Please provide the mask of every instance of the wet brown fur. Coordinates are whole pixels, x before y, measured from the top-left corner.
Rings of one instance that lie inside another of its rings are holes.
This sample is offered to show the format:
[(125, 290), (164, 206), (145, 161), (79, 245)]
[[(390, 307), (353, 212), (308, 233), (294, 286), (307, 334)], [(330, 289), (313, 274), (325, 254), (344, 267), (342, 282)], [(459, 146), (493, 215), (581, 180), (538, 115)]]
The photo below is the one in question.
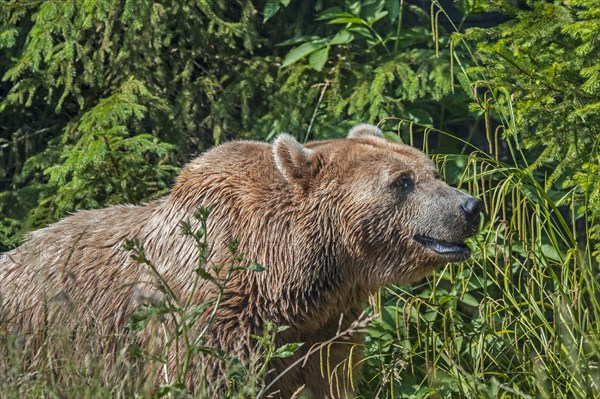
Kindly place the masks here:
[[(198, 207), (211, 207), (207, 231), (213, 248), (208, 265), (226, 264), (231, 258), (225, 244), (235, 238), (246, 259), (266, 266), (266, 272), (239, 272), (230, 283), (209, 334), (211, 343), (246, 361), (252, 344), (251, 334), (260, 334), (264, 320), (291, 326), (278, 341), (306, 342), (304, 349), (335, 336), (342, 312), (345, 326), (355, 320), (369, 293), (386, 284), (419, 280), (440, 265), (452, 260), (424, 248), (411, 238), (418, 233), (450, 241), (461, 241), (473, 231), (459, 211), (460, 201), (466, 196), (439, 180), (433, 163), (421, 152), (410, 147), (385, 141), (375, 127), (360, 125), (345, 139), (314, 142), (304, 146), (283, 134), (273, 144), (245, 141), (230, 142), (207, 152), (184, 167), (170, 195), (143, 206), (115, 206), (101, 210), (80, 211), (48, 227), (31, 233), (24, 245), (3, 255), (0, 261), (0, 316), (27, 332), (41, 327), (46, 316), (42, 304), (66, 297), (77, 320), (93, 319), (98, 336), (109, 336), (121, 330), (137, 305), (136, 292), (150, 287), (148, 273), (122, 249), (124, 239), (136, 238), (143, 243), (147, 256), (180, 298), (189, 293), (198, 252), (192, 239), (181, 234), (181, 221), (191, 220)], [(302, 383), (318, 398), (329, 394), (329, 387), (322, 375), (318, 353), (303, 367), (296, 367), (275, 384), (282, 397), (289, 397)], [(349, 357), (350, 344), (333, 345), (329, 361), (334, 365)], [(214, 299), (216, 292), (211, 284), (203, 284), (198, 290), (192, 303)], [(403, 174), (415, 182), (412, 192), (402, 192), (392, 183)], [(275, 376), (296, 358), (276, 362)]]

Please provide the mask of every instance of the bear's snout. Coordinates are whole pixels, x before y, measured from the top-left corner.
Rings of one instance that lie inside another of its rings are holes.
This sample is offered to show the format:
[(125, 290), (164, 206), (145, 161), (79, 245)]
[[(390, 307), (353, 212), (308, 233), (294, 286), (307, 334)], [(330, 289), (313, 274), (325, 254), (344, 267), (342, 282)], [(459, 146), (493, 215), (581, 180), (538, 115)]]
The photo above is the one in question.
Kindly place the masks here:
[(460, 207), (464, 214), (467, 220), (471, 224), (477, 224), (479, 221), (480, 215), (483, 210), (483, 202), (479, 199), (469, 196), (463, 201)]

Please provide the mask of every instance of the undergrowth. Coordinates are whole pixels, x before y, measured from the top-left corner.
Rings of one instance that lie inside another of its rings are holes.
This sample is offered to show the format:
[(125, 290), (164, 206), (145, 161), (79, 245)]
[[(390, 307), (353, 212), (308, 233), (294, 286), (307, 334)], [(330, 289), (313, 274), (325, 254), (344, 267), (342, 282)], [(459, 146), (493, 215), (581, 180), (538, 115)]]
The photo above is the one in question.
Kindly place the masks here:
[(577, 220), (576, 187), (562, 194), (548, 189), (544, 182), (544, 175), (526, 167), (508, 163), (483, 152), (475, 151), (468, 156), (437, 154), (433, 156), (445, 179), (483, 199), (486, 213), (480, 233), (470, 240), (474, 255), (470, 261), (446, 266), (424, 282), (410, 286), (394, 286), (380, 291), (373, 300), (373, 310), (380, 315), (369, 331), (363, 363), (367, 374), (362, 384), (362, 397), (393, 398), (600, 398), (600, 300), (599, 262), (592, 256), (594, 242), (590, 238), (590, 225)]
[[(270, 386), (266, 380), (270, 360), (292, 356), (302, 343), (288, 343), (276, 348), (275, 337), (287, 327), (265, 323), (262, 334), (255, 337), (256, 345), (245, 364), (218, 348), (208, 344), (207, 337), (219, 309), (224, 292), (232, 277), (241, 271), (262, 272), (265, 268), (255, 263), (242, 267), (245, 262), (235, 241), (229, 242), (232, 262), (227, 265), (209, 265), (206, 260), (210, 257), (211, 248), (207, 240), (207, 221), (209, 210), (202, 208), (196, 214), (198, 229), (194, 231), (190, 222), (183, 222), (182, 227), (184, 235), (194, 238), (198, 252), (196, 268), (191, 272), (191, 288), (185, 297), (178, 296), (157, 270), (156, 264), (146, 257), (143, 244), (134, 240), (125, 241), (124, 248), (153, 281), (151, 289), (134, 291), (134, 299), (138, 306), (129, 318), (124, 331), (113, 331), (113, 337), (99, 335), (93, 325), (65, 323), (63, 319), (53, 318), (48, 310), (47, 323), (38, 331), (23, 335), (11, 327), (10, 320), (0, 319), (0, 329), (3, 333), (0, 342), (0, 390), (2, 398), (64, 397), (91, 398), (194, 398), (253, 398), (264, 396)], [(192, 301), (202, 281), (212, 284), (218, 294), (214, 300), (197, 304)], [(211, 362), (221, 362), (224, 372), (215, 379), (206, 377)], [(139, 341), (141, 335), (150, 336), (149, 340)], [(66, 301), (58, 306), (71, 306)]]

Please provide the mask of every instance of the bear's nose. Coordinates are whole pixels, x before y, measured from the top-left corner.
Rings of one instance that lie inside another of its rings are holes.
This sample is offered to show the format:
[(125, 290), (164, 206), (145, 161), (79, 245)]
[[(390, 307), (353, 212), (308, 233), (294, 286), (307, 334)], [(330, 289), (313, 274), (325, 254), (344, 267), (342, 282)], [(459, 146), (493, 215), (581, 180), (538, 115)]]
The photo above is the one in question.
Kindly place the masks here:
[(460, 205), (465, 214), (467, 219), (471, 224), (479, 220), (479, 216), (483, 209), (483, 202), (479, 199), (473, 197), (469, 197)]

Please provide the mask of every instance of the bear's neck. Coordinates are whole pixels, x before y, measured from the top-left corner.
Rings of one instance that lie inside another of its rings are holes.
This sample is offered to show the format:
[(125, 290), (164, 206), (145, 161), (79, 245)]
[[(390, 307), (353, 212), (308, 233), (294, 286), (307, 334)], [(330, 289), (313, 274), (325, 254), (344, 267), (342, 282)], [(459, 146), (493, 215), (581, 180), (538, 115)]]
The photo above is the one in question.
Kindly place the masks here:
[[(277, 235), (270, 237), (268, 242), (273, 243), (250, 251), (250, 255), (255, 255), (258, 263), (262, 261), (268, 270), (254, 274), (252, 279), (258, 294), (258, 300), (266, 305), (260, 308), (271, 310), (264, 316), (277, 324), (296, 326), (304, 330), (319, 330), (333, 319), (337, 321), (344, 312), (345, 318), (350, 319), (356, 308), (365, 303), (368, 293), (364, 289), (364, 282), (359, 281), (350, 271), (354, 269), (351, 264), (352, 260), (341, 244), (334, 236), (333, 221), (326, 218), (316, 221), (297, 217), (290, 223), (283, 223), (275, 229), (264, 229), (260, 231), (277, 231)], [(278, 223), (273, 218), (270, 223)]]

